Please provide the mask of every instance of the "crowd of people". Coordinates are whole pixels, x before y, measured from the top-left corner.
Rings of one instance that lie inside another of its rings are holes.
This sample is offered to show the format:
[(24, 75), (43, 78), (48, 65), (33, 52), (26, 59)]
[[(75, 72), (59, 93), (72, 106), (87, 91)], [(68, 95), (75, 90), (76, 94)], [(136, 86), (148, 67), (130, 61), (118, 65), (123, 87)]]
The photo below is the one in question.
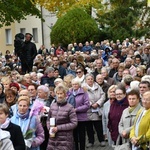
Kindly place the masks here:
[[(99, 142), (100, 147), (106, 146), (106, 140), (110, 146), (115, 148), (129, 142), (129, 147), (133, 150), (142, 149), (147, 150), (150, 140), (150, 39), (142, 40), (134, 38), (130, 40), (127, 38), (121, 43), (118, 39), (116, 42), (107, 40), (95, 43), (91, 41), (84, 44), (80, 43), (69, 44), (67, 48), (63, 48), (61, 45), (56, 48), (54, 43), (48, 51), (43, 44), (38, 51), (36, 49), (35, 44), (31, 42), (32, 37), (28, 32), (25, 36), (25, 41), (19, 54), (15, 52), (11, 54), (8, 49), (5, 55), (1, 55), (0, 60), (0, 148), (7, 150), (6, 146), (13, 150), (58, 150), (62, 149), (67, 150), (83, 150), (95, 146), (95, 134)], [(53, 118), (53, 125), (50, 123)]]

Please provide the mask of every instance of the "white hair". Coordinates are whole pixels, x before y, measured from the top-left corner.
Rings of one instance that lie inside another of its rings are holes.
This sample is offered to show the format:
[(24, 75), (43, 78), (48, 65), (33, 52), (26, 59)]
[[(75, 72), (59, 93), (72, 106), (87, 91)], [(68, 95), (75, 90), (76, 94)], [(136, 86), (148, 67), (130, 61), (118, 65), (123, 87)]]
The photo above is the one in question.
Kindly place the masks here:
[(132, 89), (139, 90), (139, 84), (140, 82), (136, 80), (134, 82), (133, 80), (130, 84), (131, 91)]

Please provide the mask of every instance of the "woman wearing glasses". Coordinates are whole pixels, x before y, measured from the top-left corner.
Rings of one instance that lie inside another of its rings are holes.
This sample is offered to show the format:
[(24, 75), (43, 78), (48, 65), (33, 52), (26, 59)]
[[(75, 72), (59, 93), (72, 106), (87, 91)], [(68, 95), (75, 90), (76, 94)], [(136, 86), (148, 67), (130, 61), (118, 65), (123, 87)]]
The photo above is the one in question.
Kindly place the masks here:
[(110, 109), (108, 117), (108, 125), (109, 131), (111, 135), (112, 141), (113, 139), (113, 141), (115, 145), (119, 134), (118, 127), (120, 120), (120, 119), (122, 115), (123, 110), (128, 107), (128, 101), (126, 97), (126, 90), (124, 86), (125, 85), (119, 84), (121, 85), (118, 85), (115, 91), (116, 99), (117, 100), (114, 100), (110, 107)]
[(146, 150), (146, 147), (148, 143), (150, 140), (150, 91), (148, 91), (144, 93), (143, 96), (142, 100), (143, 108), (141, 108), (137, 114), (133, 127), (130, 133), (130, 138), (132, 145), (132, 150), (136, 150), (140, 147), (141, 149)]
[(82, 85), (85, 81), (85, 78), (84, 71), (83, 67), (79, 66), (76, 70), (76, 78), (75, 79), (79, 80)]

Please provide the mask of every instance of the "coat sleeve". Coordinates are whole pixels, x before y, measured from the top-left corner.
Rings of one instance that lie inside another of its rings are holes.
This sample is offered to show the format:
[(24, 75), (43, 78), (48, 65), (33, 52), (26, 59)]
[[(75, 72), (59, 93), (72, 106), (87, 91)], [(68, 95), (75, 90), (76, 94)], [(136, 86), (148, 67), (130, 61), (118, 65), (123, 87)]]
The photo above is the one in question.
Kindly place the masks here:
[(123, 123), (124, 125), (123, 120), (123, 116), (124, 112), (122, 115), (118, 126), (119, 133), (121, 136), (124, 129), (123, 128)]
[(104, 135), (107, 134), (107, 121), (105, 120), (107, 120), (106, 116), (105, 111), (106, 108), (104, 106), (103, 111), (102, 118), (103, 132)]
[(68, 115), (70, 122), (68, 123), (57, 125), (58, 131), (63, 131), (61, 130), (65, 131), (72, 130), (77, 126), (77, 117), (75, 111), (73, 107), (72, 106), (68, 113)]
[(17, 150), (25, 150), (25, 144), (24, 139), (20, 126), (15, 126), (15, 131), (17, 134), (15, 137), (15, 142), (14, 149)]
[(38, 118), (36, 118), (36, 131), (35, 132), (36, 136), (33, 141), (32, 143), (32, 147), (37, 147), (41, 145), (45, 138), (44, 137), (44, 130), (41, 123), (40, 122)]
[(76, 108), (76, 112), (87, 112), (87, 110), (88, 110), (90, 106), (89, 99), (87, 92), (85, 92), (84, 95), (83, 99), (84, 103), (83, 101), (84, 104), (83, 105)]
[(105, 94), (100, 86), (99, 87), (98, 91), (99, 89), (100, 91), (100, 97), (98, 101), (96, 103), (101, 107), (102, 107), (105, 100)]

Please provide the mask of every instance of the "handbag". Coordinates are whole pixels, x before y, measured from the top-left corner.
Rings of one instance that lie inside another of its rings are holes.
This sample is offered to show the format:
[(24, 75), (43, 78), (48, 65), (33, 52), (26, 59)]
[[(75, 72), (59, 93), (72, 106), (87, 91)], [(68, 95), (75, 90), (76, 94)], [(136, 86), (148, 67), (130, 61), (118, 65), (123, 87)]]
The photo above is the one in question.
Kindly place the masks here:
[(130, 142), (122, 143), (124, 144), (119, 145), (121, 138), (120, 134), (117, 139), (116, 144), (114, 147), (114, 150), (131, 150), (131, 147)]

